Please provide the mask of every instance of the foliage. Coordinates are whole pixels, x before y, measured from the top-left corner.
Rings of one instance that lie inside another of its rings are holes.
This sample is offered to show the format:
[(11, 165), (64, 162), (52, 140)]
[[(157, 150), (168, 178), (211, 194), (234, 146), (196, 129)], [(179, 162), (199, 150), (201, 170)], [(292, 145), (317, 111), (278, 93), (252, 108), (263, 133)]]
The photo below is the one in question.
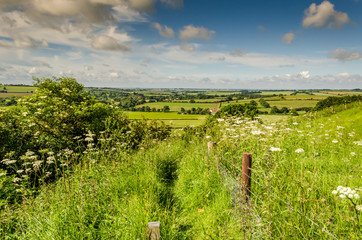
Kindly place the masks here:
[(170, 127), (155, 121), (149, 122), (145, 120), (133, 121), (129, 120), (116, 106), (97, 102), (95, 98), (85, 92), (82, 85), (72, 78), (63, 77), (50, 79), (36, 79), (36, 92), (31, 96), (20, 99), (17, 106), (0, 112), (0, 169), (7, 170), (7, 175), (12, 175), (15, 180), (30, 188), (37, 187), (43, 182), (52, 181), (63, 175), (65, 171), (70, 170), (72, 165), (78, 162), (80, 155), (84, 152), (94, 151), (102, 142), (98, 140), (102, 137), (113, 140), (113, 144), (119, 143), (123, 149), (135, 149), (145, 142), (149, 142), (153, 139), (162, 140), (170, 134)]
[(362, 99), (362, 95), (353, 95), (353, 96), (335, 97), (331, 97), (331, 96), (323, 100), (319, 101), (313, 109), (314, 111), (318, 111), (332, 106), (350, 103), (352, 102), (361, 101)]
[(232, 104), (222, 107), (215, 115), (214, 114), (215, 118), (219, 118), (225, 115), (228, 116), (243, 116), (253, 118), (256, 116), (257, 111), (257, 107), (253, 105), (246, 103), (244, 104)]

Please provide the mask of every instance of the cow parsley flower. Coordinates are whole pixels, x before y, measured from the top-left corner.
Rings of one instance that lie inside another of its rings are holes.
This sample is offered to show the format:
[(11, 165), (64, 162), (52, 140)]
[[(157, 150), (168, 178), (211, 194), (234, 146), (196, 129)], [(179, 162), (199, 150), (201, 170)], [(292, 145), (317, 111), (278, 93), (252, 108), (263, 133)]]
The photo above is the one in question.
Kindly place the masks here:
[(274, 152), (277, 151), (281, 151), (281, 149), (279, 148), (272, 147), (271, 146), (270, 151)]
[(300, 148), (294, 151), (297, 153), (304, 153), (304, 150), (302, 148)]

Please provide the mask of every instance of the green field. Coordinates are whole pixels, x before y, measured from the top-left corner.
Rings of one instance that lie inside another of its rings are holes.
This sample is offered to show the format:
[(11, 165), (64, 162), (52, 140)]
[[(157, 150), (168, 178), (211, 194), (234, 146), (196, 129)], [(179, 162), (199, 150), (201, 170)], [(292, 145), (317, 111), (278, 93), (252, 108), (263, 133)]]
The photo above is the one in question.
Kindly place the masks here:
[(5, 87), (8, 93), (25, 93), (29, 92), (29, 93), (36, 90), (36, 87), (30, 86), (16, 86), (0, 85), (0, 90), (3, 90), (4, 86)]
[(171, 102), (154, 102), (150, 103), (146, 103), (141, 105), (139, 105), (136, 107), (148, 106), (151, 108), (161, 109), (165, 106), (169, 106), (170, 107), (170, 111), (181, 111), (182, 106), (185, 110), (187, 110), (192, 108), (196, 108), (198, 107), (203, 108), (207, 108), (211, 109), (214, 108), (218, 108), (219, 104), (218, 103), (212, 104), (214, 103), (189, 103)]
[(175, 112), (170, 112), (166, 113), (162, 112), (130, 112), (126, 111), (128, 112), (123, 112), (131, 119), (151, 119), (160, 120), (174, 128), (179, 128), (184, 127), (190, 125), (194, 126), (198, 126), (202, 124), (206, 118), (208, 116), (206, 115), (185, 115), (179, 114)]
[(33, 94), (34, 93), (20, 92), (10, 92), (6, 93), (0, 93), (0, 97), (11, 97), (15, 96), (18, 97), (29, 96)]

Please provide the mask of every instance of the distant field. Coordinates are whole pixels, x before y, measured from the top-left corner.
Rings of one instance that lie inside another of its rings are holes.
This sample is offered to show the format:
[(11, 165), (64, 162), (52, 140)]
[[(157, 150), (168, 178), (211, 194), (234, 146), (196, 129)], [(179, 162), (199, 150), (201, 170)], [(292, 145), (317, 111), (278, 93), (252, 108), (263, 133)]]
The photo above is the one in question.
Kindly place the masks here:
[(327, 94), (331, 96), (346, 95), (362, 95), (362, 92), (360, 91), (349, 91), (345, 90), (347, 91), (339, 90), (328, 90), (330, 91), (326, 90), (328, 91), (321, 91), (321, 93)]
[[(5, 86), (6, 89), (8, 93), (25, 93), (29, 92), (30, 93), (32, 91), (36, 90), (36, 87), (30, 86)], [(3, 90), (4, 85), (0, 85), (0, 90)]]
[(285, 107), (290, 108), (294, 108), (309, 107), (313, 107), (317, 104), (318, 100), (283, 100), (281, 101), (268, 101), (271, 107), (274, 106), (278, 107), (279, 108)]
[(28, 96), (32, 95), (32, 93), (20, 92), (11, 92), (6, 93), (0, 93), (0, 97), (10, 97), (15, 96), (19, 97)]
[(291, 116), (283, 115), (258, 115), (260, 116), (257, 116), (261, 118), (263, 122), (267, 123), (271, 123), (283, 121), (288, 119)]
[(214, 103), (189, 103), (171, 102), (154, 102), (150, 103), (146, 103), (141, 105), (139, 105), (136, 107), (148, 106), (151, 108), (155, 107), (156, 109), (160, 109), (164, 107), (165, 106), (169, 106), (171, 111), (180, 111), (182, 107), (187, 110), (193, 108), (193, 107), (196, 108), (198, 107), (203, 108), (209, 108), (209, 109), (213, 108), (217, 108), (219, 105), (218, 103), (212, 104)]
[(174, 128), (179, 128), (191, 125), (196, 126), (201, 125), (204, 121), (206, 119), (207, 115), (185, 115), (179, 114), (175, 112), (163, 113), (165, 112), (130, 112), (126, 111), (128, 112), (123, 112), (131, 119), (154, 119), (161, 120)]
[(277, 95), (281, 94), (285, 95), (289, 95), (295, 91), (262, 91), (261, 95), (271, 95), (275, 94)]

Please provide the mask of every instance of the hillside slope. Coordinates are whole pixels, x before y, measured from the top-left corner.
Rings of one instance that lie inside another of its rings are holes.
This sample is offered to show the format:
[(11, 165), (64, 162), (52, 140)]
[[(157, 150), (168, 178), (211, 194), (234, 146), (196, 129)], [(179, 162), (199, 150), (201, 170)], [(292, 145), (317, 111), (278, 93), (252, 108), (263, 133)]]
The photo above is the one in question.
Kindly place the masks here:
[[(266, 239), (325, 239), (330, 238), (347, 239), (361, 239), (361, 217), (362, 174), (361, 163), (362, 149), (362, 106), (358, 103), (333, 115), (330, 110), (297, 118), (292, 118), (287, 122), (266, 125), (258, 122), (239, 119), (219, 119), (218, 124), (205, 132), (193, 130), (175, 132), (173, 137), (150, 148), (134, 153), (128, 153), (113, 146), (86, 154), (73, 174), (43, 188), (35, 199), (30, 199), (17, 210), (7, 209), (8, 218), (2, 220), (2, 234), (11, 239), (147, 239), (147, 222), (161, 221), (161, 235), (163, 239), (239, 239), (243, 238)], [(242, 152), (251, 152), (253, 156), (252, 177), (252, 194), (250, 204), (242, 204), (239, 179)], [(332, 194), (339, 186), (351, 188), (352, 196), (340, 197), (344, 193)], [(207, 152), (207, 141), (213, 141), (218, 144), (211, 153)]]

